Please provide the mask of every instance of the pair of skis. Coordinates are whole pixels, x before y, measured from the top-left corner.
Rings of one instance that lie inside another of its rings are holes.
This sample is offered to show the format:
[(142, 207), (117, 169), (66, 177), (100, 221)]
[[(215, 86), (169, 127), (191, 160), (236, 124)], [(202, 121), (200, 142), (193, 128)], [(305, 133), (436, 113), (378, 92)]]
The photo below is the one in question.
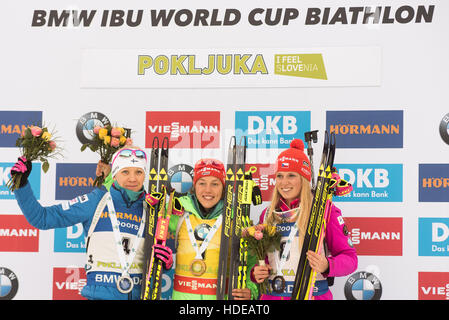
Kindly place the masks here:
[(262, 203), (260, 191), (253, 181), (251, 175), (255, 172), (255, 168), (245, 173), (247, 142), (245, 135), (242, 137), (240, 143), (236, 145), (236, 139), (233, 135), (229, 145), (226, 171), (225, 190), (225, 202), (222, 227), (218, 271), (216, 296), (218, 300), (223, 300), (227, 297), (229, 300), (233, 300), (232, 289), (242, 289), (246, 287), (247, 260), (247, 242), (241, 236), (243, 228), (248, 227), (251, 203), (257, 205)]
[(314, 195), (307, 227), (304, 238), (300, 259), (296, 273), (294, 285), (291, 298), (294, 300), (302, 300), (311, 299), (317, 272), (312, 269), (305, 254), (310, 250), (319, 253), (321, 244), (325, 233), (327, 219), (332, 202), (332, 197), (334, 193), (337, 181), (331, 177), (334, 170), (333, 165), (335, 153), (335, 133), (330, 134), (326, 131), (321, 161), (316, 186), (314, 190)]
[[(169, 142), (168, 137), (163, 138), (162, 148), (159, 147), (159, 140), (157, 136), (153, 139), (150, 163), (150, 170), (148, 190), (144, 204), (147, 224), (146, 226), (144, 252), (144, 266), (142, 280), (141, 300), (160, 300), (162, 289), (162, 278), (163, 270), (162, 261), (155, 256), (153, 246), (155, 244), (165, 245), (167, 238), (169, 222), (173, 210), (181, 211), (182, 209), (179, 201), (174, 196), (175, 190), (169, 191), (168, 177), (167, 173), (168, 161)], [(167, 198), (168, 192), (170, 193), (168, 201)]]

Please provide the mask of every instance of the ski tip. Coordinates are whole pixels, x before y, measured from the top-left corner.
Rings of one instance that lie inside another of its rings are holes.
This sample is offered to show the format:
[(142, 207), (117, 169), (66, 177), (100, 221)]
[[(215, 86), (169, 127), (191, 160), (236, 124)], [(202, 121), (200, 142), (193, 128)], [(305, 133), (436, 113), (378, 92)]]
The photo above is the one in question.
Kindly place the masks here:
[(164, 137), (162, 144), (162, 148), (165, 149), (169, 149), (169, 139), (166, 135), (166, 137)]
[(152, 147), (153, 151), (154, 149), (158, 149), (159, 147), (159, 139), (156, 135), (153, 139), (152, 143)]
[(240, 139), (239, 145), (245, 147), (247, 147), (247, 138), (244, 134)]

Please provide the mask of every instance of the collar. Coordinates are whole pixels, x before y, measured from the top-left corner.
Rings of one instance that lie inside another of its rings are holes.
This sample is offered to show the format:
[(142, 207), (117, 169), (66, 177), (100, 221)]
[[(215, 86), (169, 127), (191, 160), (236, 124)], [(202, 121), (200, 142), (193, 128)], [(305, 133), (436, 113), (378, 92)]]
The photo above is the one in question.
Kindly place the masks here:
[(285, 199), (281, 198), (280, 198), (279, 204), (279, 208), (281, 211), (285, 211), (299, 207), (300, 201), (300, 199), (298, 198), (293, 200), (290, 204), (290, 206), (289, 207), (285, 201)]
[(118, 181), (114, 181), (111, 189), (118, 191), (121, 195), (128, 208), (132, 205), (142, 197), (144, 196), (145, 192), (143, 186), (142, 189), (136, 192), (125, 188), (121, 186), (116, 182)]

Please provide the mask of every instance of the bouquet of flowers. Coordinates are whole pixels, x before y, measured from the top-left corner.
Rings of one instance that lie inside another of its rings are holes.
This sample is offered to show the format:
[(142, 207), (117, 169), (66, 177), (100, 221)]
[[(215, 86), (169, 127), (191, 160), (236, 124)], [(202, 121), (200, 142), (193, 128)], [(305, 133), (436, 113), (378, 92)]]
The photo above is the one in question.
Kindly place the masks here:
[[(281, 235), (276, 229), (276, 225), (261, 224), (256, 225), (252, 225), (242, 230), (242, 236), (247, 242), (248, 250), (250, 254), (257, 256), (260, 265), (265, 265), (265, 258), (268, 252), (271, 252), (275, 250), (280, 250), (280, 245)], [(264, 279), (266, 280), (260, 284), (260, 292), (263, 293), (267, 292), (267, 287), (270, 291), (268, 284), (268, 279)]]
[[(52, 134), (49, 132), (47, 127), (32, 126), (28, 126), (22, 133), (15, 143), (17, 147), (21, 148), (22, 159), (27, 162), (31, 162), (39, 159), (42, 163), (42, 169), (45, 173), (48, 171), (49, 167), (48, 157), (54, 157), (59, 153), (57, 150), (57, 145), (54, 139), (52, 141)], [(6, 186), (12, 191), (18, 189), (22, 178), (22, 174), (18, 172), (12, 175)]]
[[(132, 145), (132, 140), (130, 137), (131, 133), (131, 129), (127, 129), (122, 127), (113, 127), (110, 125), (104, 126), (106, 127), (95, 126), (93, 130), (93, 139), (88, 143), (82, 145), (81, 150), (82, 151), (86, 150), (87, 146), (92, 151), (100, 154), (100, 160), (105, 164), (109, 164), (112, 159), (112, 155), (118, 150), (124, 146), (128, 145)], [(92, 185), (99, 187), (103, 184), (105, 178), (103, 173), (101, 176), (97, 176), (94, 181)]]

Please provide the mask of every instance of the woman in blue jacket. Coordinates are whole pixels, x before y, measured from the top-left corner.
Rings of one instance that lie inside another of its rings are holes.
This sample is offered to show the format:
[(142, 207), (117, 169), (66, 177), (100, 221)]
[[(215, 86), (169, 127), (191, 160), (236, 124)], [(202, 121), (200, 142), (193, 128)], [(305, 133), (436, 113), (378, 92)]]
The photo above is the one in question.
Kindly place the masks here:
[[(116, 152), (112, 160), (111, 173), (114, 181), (109, 191), (104, 187), (97, 188), (90, 193), (83, 195), (64, 203), (46, 207), (41, 206), (36, 199), (27, 180), (31, 170), (31, 163), (22, 156), (12, 169), (11, 174), (22, 173), (21, 187), (14, 192), (19, 206), (29, 223), (40, 230), (68, 227), (78, 223), (82, 223), (86, 240), (87, 261), (86, 266), (87, 283), (82, 290), (81, 295), (89, 299), (110, 299), (117, 300), (140, 299), (143, 259), (143, 253), (144, 241), (143, 236), (145, 221), (143, 211), (143, 203), (145, 196), (143, 185), (146, 176), (147, 156), (144, 151), (136, 147), (126, 147)], [(167, 250), (158, 250), (159, 256), (164, 262), (164, 267), (169, 269), (173, 262), (170, 248), (162, 248)]]

